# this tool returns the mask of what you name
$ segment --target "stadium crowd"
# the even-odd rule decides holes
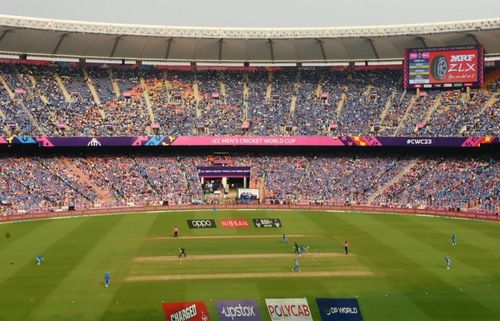
[[[175,136],[184,135],[330,135],[442,136],[498,135],[500,131],[498,92],[498,84],[494,81],[485,89],[477,89],[468,94],[460,90],[414,92],[402,90],[402,70],[352,70],[334,71],[324,68],[288,68],[271,70],[239,71],[202,71],[162,70],[151,67],[92,65],[81,67],[76,64],[13,64],[1,63],[0,68],[0,136],[20,135],[39,136],[106,136],[166,134]]]
[[[251,165],[251,178],[257,188],[262,188],[262,202],[302,204],[316,203],[349,205],[354,204],[376,204],[386,206],[413,208],[480,210],[496,213],[500,210],[499,198],[500,194],[499,182],[500,163],[493,158],[446,158],[438,157],[418,158],[387,156],[245,156],[230,156],[229,166]],[[86,208],[106,206],[158,205],[162,203],[177,204],[199,203],[205,201],[196,166],[213,165],[213,158],[202,156],[136,156],[68,157],[13,157],[0,159],[0,213],[7,214],[67,207],[73,205],[79,208]]]

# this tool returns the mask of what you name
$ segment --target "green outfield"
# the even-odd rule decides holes
[[[74,218],[0,224],[0,320],[10,321],[110,320],[122,321],[141,320],[165,320],[161,302],[206,301],[212,321],[219,321],[214,303],[219,300],[256,299],[265,321],[271,320],[265,309],[265,298],[307,298],[315,320],[321,320],[315,298],[357,298],[365,321],[410,320],[419,321],[500,320],[500,225],[496,223],[448,219],[444,218],[372,214],[295,211],[217,211],[173,212]],[[294,263],[293,242],[310,245],[309,253],[299,256],[302,272],[291,272]],[[186,220],[194,218],[215,219],[218,227],[214,229],[189,229]],[[220,228],[222,218],[248,218],[250,228]],[[281,228],[255,228],[252,218],[280,218]],[[110,288],[104,288],[104,274],[110,270],[112,279]],[[186,247],[187,258],[177,259],[178,247]],[[349,240],[351,253],[347,257],[343,252],[344,240]],[[35,257],[42,253],[46,259],[40,267],[35,264]],[[444,256],[451,257],[453,264],[450,271],[445,268]],[[170,236],[175,225],[180,227],[180,237],[175,239]],[[453,247],[450,242],[452,231],[458,235],[458,245]],[[289,235],[289,244],[282,244],[282,233]]]

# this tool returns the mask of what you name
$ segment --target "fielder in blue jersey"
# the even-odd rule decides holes
[[[288,236],[285,234],[283,234],[282,241],[282,243],[287,244],[288,244]]]
[[[108,288],[109,288],[110,284],[110,280],[111,280],[110,276],[110,272],[105,272],[105,277],[104,275],[105,283],[105,287]]]
[[[446,256],[444,257],[446,264],[446,268],[449,270],[451,268],[452,262],[450,258]]]
[[[451,239],[451,243],[453,247],[454,246],[457,245],[457,238],[455,233],[452,233]]]
[[[292,272],[301,272],[300,264],[298,259],[295,259],[294,267],[292,268]]]
[[[41,265],[44,259],[43,255],[39,255],[36,257],[36,261],[37,265]]]

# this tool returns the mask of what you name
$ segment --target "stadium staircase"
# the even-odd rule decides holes
[[[148,91],[147,85],[143,77],[140,77],[139,79],[142,90],[143,96],[145,100],[148,113],[150,120],[151,123],[155,123],[155,116],[153,110],[152,105],[149,94],[149,89]]]
[[[294,115],[297,103],[298,92],[300,88],[300,69],[297,73],[294,84],[293,85],[293,90],[291,100],[289,113],[288,118],[288,122],[291,123],[294,118]]]
[[[371,204],[389,188],[395,184],[414,168],[418,163],[421,160],[417,158],[413,160],[407,165],[397,174],[391,179],[383,186],[369,196],[368,200],[368,204]]]
[[[366,101],[368,101],[370,97],[370,93],[371,93],[373,86],[372,84],[369,84],[363,94],[363,97],[364,95]]]
[[[121,95],[121,93],[119,85],[117,81],[111,68],[108,68],[108,72],[110,79],[111,80],[113,89],[116,96],[118,99]]]
[[[104,204],[108,203],[113,197],[111,192],[107,188],[103,186],[99,186],[95,185],[93,181],[81,170],[76,166],[75,166],[73,162],[68,160],[67,158],[61,158],[61,160],[69,171],[80,179],[80,181],[93,190],[99,198],[100,201]]]
[[[347,96],[348,88],[347,86],[344,86],[343,89],[340,99],[337,103],[336,108],[337,119],[340,119],[340,116],[347,100]]]
[[[193,94],[195,99],[196,117],[197,119],[201,119],[203,113],[200,102],[199,95],[199,88],[198,81],[194,79],[192,87],[193,89]]]
[[[249,84],[248,86],[249,80],[248,73],[246,72],[243,77],[243,111],[244,121],[248,121],[248,106],[249,88]]]
[[[496,93],[490,93],[490,97],[479,111],[477,114],[477,116],[481,115],[483,113],[492,106],[496,104],[499,98],[499,96],[500,94]]]
[[[220,85],[221,97],[224,104],[227,104],[227,98],[226,100],[227,95],[225,83],[224,83],[222,75],[221,76]]]
[[[42,135],[45,134],[45,133],[36,119],[29,110],[24,103],[23,99],[19,99],[19,101],[20,105],[24,112],[28,117],[33,125]],[[17,77],[25,89],[26,90],[28,91],[32,90],[28,88],[30,88],[26,83],[23,77],[20,72],[19,72],[15,66],[13,66],[13,69]],[[33,83],[34,82],[34,78],[32,78],[31,82]],[[35,83],[36,85],[36,80]]]
[[[168,76],[167,71],[164,70],[162,73],[163,81],[164,86],[166,91],[167,91],[169,99],[170,99],[170,91],[172,88],[172,86],[169,80],[168,81]]]
[[[269,104],[271,102],[272,92],[272,82],[273,76],[272,71],[269,71],[268,74],[268,84],[266,90],[265,102]]]
[[[396,90],[393,90],[387,101],[383,110],[380,117],[380,123],[382,124],[385,118],[390,107],[392,106],[392,102],[396,95]]]
[[[408,104],[402,118],[401,119],[395,131],[394,136],[398,136],[399,135],[401,130],[404,128],[404,124],[412,111],[415,104],[417,100],[417,95],[414,95]]]
[[[7,92],[9,96],[10,99],[14,99],[15,94],[14,94],[13,90],[9,87],[8,83],[7,83],[2,75],[0,75],[0,81],[4,88]]]
[[[87,84],[90,91],[95,102],[97,106],[101,106],[101,102],[96,90],[90,77],[86,69],[87,68],[82,68],[82,71]]]
[[[443,94],[441,91],[434,101],[433,105],[429,109],[422,120],[422,122],[425,126],[428,123],[434,113],[441,105],[441,101]]]
[[[68,92],[65,86],[63,81],[60,77],[55,71],[54,73],[54,77],[64,97],[66,102],[74,102],[74,100]]]

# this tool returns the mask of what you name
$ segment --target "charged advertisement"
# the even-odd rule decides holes
[[[203,301],[195,301],[193,302],[186,302],[166,303],[162,303],[162,305],[167,321],[210,321],[207,309]]]
[[[211,219],[189,219],[191,220],[187,220],[188,227],[192,229],[197,229],[212,228],[216,228],[216,225],[215,220]]]
[[[460,86],[481,86],[483,79],[483,49],[479,46],[465,46],[461,47],[429,48],[407,49],[405,60],[405,87],[421,87],[425,88],[432,87],[456,87],[455,83]]]
[[[233,301],[216,301],[216,308],[219,315],[220,321],[262,321],[262,316],[258,308],[255,300],[237,300]]]
[[[316,299],[319,309],[322,321],[363,321],[361,311],[357,299],[343,298],[319,298]]]
[[[267,309],[269,314],[272,321],[313,321],[310,309],[306,298],[287,298],[285,299],[265,299]]]

